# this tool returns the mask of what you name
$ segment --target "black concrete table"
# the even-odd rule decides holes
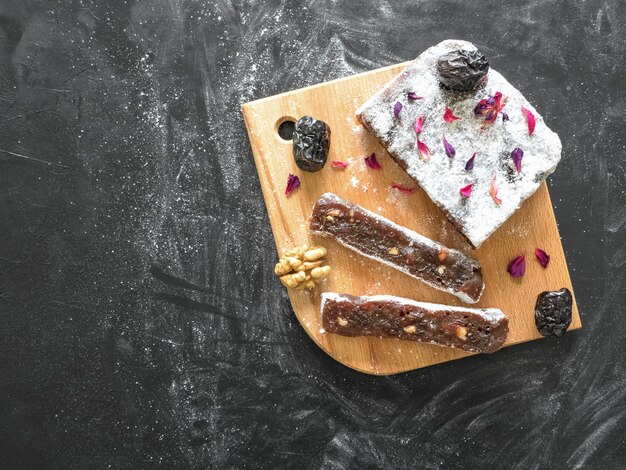
[[[182,0],[122,1],[3,0],[0,4],[0,468],[37,468],[297,468],[490,469],[621,468],[626,462],[626,384],[624,355],[626,336],[625,88],[626,12],[619,0],[492,2],[455,1],[391,2],[245,2],[240,4]],[[331,360],[308,339],[293,316],[285,291],[271,273],[276,253],[240,111],[241,102],[411,59],[429,46],[447,38],[464,38],[478,45],[502,73],[530,99],[564,141],[563,161],[550,180],[551,193],[585,327],[558,340],[547,339],[398,376],[379,378],[356,373]]]

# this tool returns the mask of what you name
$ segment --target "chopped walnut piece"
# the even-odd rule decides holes
[[[467,341],[468,328],[462,324],[456,323],[448,323],[442,325],[442,329],[451,334],[452,334],[463,341]]]
[[[293,257],[302,258],[305,252],[309,249],[308,245],[302,245],[286,251],[285,253],[285,257]]]
[[[322,279],[326,277],[330,273],[331,267],[329,266],[320,266],[322,267],[317,267],[311,270],[311,277],[314,279]]]
[[[276,265],[274,271],[277,276],[282,276],[292,271],[292,268],[290,264],[287,260],[288,259],[281,259]]]
[[[467,333],[468,331],[466,327],[462,326],[458,326],[456,329],[456,336],[463,341],[466,341],[467,337]]]
[[[297,272],[289,274],[280,277],[281,282],[287,287],[297,287],[301,282],[305,280],[306,276],[305,272]]]
[[[320,246],[318,247],[314,247],[306,251],[303,255],[304,260],[309,261],[314,261],[326,256],[327,252],[326,248]]]
[[[348,321],[345,319],[341,317],[337,317],[337,323],[341,326],[346,326],[348,325]]]
[[[288,262],[291,268],[295,270],[296,269],[302,265],[302,261],[299,259],[295,257],[287,257],[286,259]]]
[[[388,250],[388,254],[394,255],[398,255],[399,253],[399,251],[397,247],[393,247]]]
[[[330,266],[324,265],[327,252],[326,248],[319,246],[315,246],[301,245],[285,252],[285,257],[281,258],[275,266],[274,271],[276,275],[280,278],[282,284],[288,288],[303,289],[312,289],[322,280],[327,277],[331,270]]]
[[[322,265],[324,261],[317,260],[319,261],[306,261],[299,266],[296,270],[299,271],[309,271]]]
[[[412,334],[416,332],[416,326],[414,325],[411,325],[404,327],[403,330],[405,333]]]
[[[437,270],[440,275],[443,275],[445,273],[446,269],[447,268],[443,265],[439,265],[441,266],[438,266]]]

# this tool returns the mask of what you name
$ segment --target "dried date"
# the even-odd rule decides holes
[[[330,143],[330,138],[331,132],[329,126],[324,122],[313,118],[309,116],[303,116],[296,122],[293,134],[293,153],[296,165],[302,170],[309,172],[317,172],[323,168],[327,160]]]
[[[437,60],[437,69],[440,82],[447,88],[458,91],[469,91],[477,88],[486,81],[489,68],[489,64],[484,55],[477,51],[472,51],[460,49],[442,55]]]
[[[546,336],[560,336],[566,331],[570,324],[572,319],[572,305],[573,301],[571,293],[566,287],[558,291],[547,291],[543,292],[538,296],[535,307],[535,320],[536,326],[541,335]]]

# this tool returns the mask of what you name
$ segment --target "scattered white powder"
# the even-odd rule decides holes
[[[453,306],[414,301],[414,300],[406,298],[389,295],[372,295],[370,296],[359,296],[359,299],[366,301],[392,302],[401,305],[412,306],[420,309],[456,312],[469,312],[480,316],[490,321],[499,321],[508,317],[499,309],[495,308],[484,308],[480,309],[474,308]],[[337,302],[353,302],[349,298],[342,294],[333,292],[324,292],[321,297],[321,303],[320,310],[324,309],[325,302],[329,300]]]
[[[407,164],[407,172],[426,192],[435,203],[446,211],[473,244],[478,247],[538,189],[540,182],[553,172],[561,157],[561,143],[557,135],[546,126],[543,119],[518,90],[496,71],[490,68],[486,88],[473,92],[461,94],[444,91],[440,85],[436,70],[436,60],[442,54],[459,48],[475,50],[475,46],[465,41],[447,40],[427,50],[384,88],[370,99],[357,111],[385,144],[390,153],[399,157]],[[504,109],[511,119],[503,123],[500,116],[494,124],[481,131],[482,121],[474,116],[473,109],[479,100],[493,95],[498,91],[509,98]],[[503,164],[516,146],[524,150],[521,175],[510,175]],[[431,161],[422,160],[416,150],[415,120],[421,115],[424,119],[424,126],[419,138],[430,148]],[[522,105],[534,112],[537,122],[533,135],[529,137],[526,120],[521,111]],[[498,194],[503,204],[497,207],[489,194],[490,179],[495,173]],[[443,134],[456,149],[456,158],[450,159],[444,152],[442,138]],[[462,119],[448,124],[442,118],[447,105]],[[475,183],[471,197],[466,200],[459,196],[459,189],[471,182]],[[404,104],[399,119],[393,118],[392,107],[397,100]],[[475,151],[477,155],[474,168],[472,172],[465,171],[465,163]],[[408,91],[414,91],[425,98],[409,103],[406,98]]]
[[[355,125],[353,126],[352,127],[352,131],[353,133],[358,135],[364,133],[365,131],[365,129],[360,125]]]

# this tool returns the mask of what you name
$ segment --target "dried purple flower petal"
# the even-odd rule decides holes
[[[521,109],[527,120],[529,135],[530,137],[533,133],[535,128],[536,123],[536,119],[533,113],[528,109],[521,105]]]
[[[285,191],[285,195],[288,197],[298,188],[300,187],[301,183],[299,177],[295,175],[291,174],[289,174]]]
[[[446,106],[446,107],[443,118],[445,122],[450,123],[456,120],[462,119],[456,116],[455,116],[453,112],[450,108]]]
[[[403,106],[401,102],[399,101],[397,101],[394,105],[393,110],[393,114],[395,118],[399,118],[399,116]]]
[[[465,170],[468,171],[469,171],[473,170],[474,166],[474,161],[477,153],[475,152],[472,156],[467,162],[465,166]]]
[[[472,190],[472,188],[475,183],[471,183],[467,185],[460,189],[460,193],[462,197],[468,198],[470,197]]]
[[[415,132],[418,134],[422,132],[423,124],[423,117],[421,116],[416,120],[415,127]]]
[[[417,188],[413,188],[405,186],[395,182],[392,182],[391,187],[400,191],[406,194],[413,194]]]
[[[511,120],[510,119],[507,113],[503,111],[501,111],[502,119],[503,122],[507,121]]]
[[[426,160],[430,160],[430,152],[428,147],[422,142],[421,142],[418,138],[417,143],[418,150],[421,156]]]
[[[369,156],[364,158],[366,165],[370,168],[374,170],[379,170],[382,168],[380,164],[377,160],[376,155],[377,154],[373,153]]]
[[[550,260],[550,256],[543,250],[539,248],[536,248],[534,253],[536,258],[543,268],[546,268]]]
[[[490,97],[480,100],[474,109],[474,114],[478,117],[483,117],[485,120],[482,126],[483,128],[491,124],[496,120],[498,113],[500,113],[505,105],[508,98],[500,92],[496,92],[493,97]]]
[[[414,92],[409,92],[407,95],[407,99],[410,101],[414,101],[417,100],[422,99],[425,97],[419,96]]]
[[[520,148],[516,148],[511,152],[511,157],[515,165],[518,175],[521,171],[521,167],[522,169],[521,163],[524,153],[522,149]]]
[[[513,277],[522,277],[525,273],[526,266],[525,259],[524,255],[520,255],[510,261],[507,268],[507,272]]]
[[[445,135],[443,137],[443,145],[446,153],[449,158],[453,158],[455,156],[456,152],[453,146],[446,140]]]
[[[491,196],[496,205],[500,206],[502,204],[502,200],[498,197],[498,190],[496,184],[496,174],[494,173],[491,178],[490,183],[489,193]]]
[[[331,162],[331,167],[334,169],[343,169],[347,168],[348,164],[347,163],[342,161],[335,160]]]

